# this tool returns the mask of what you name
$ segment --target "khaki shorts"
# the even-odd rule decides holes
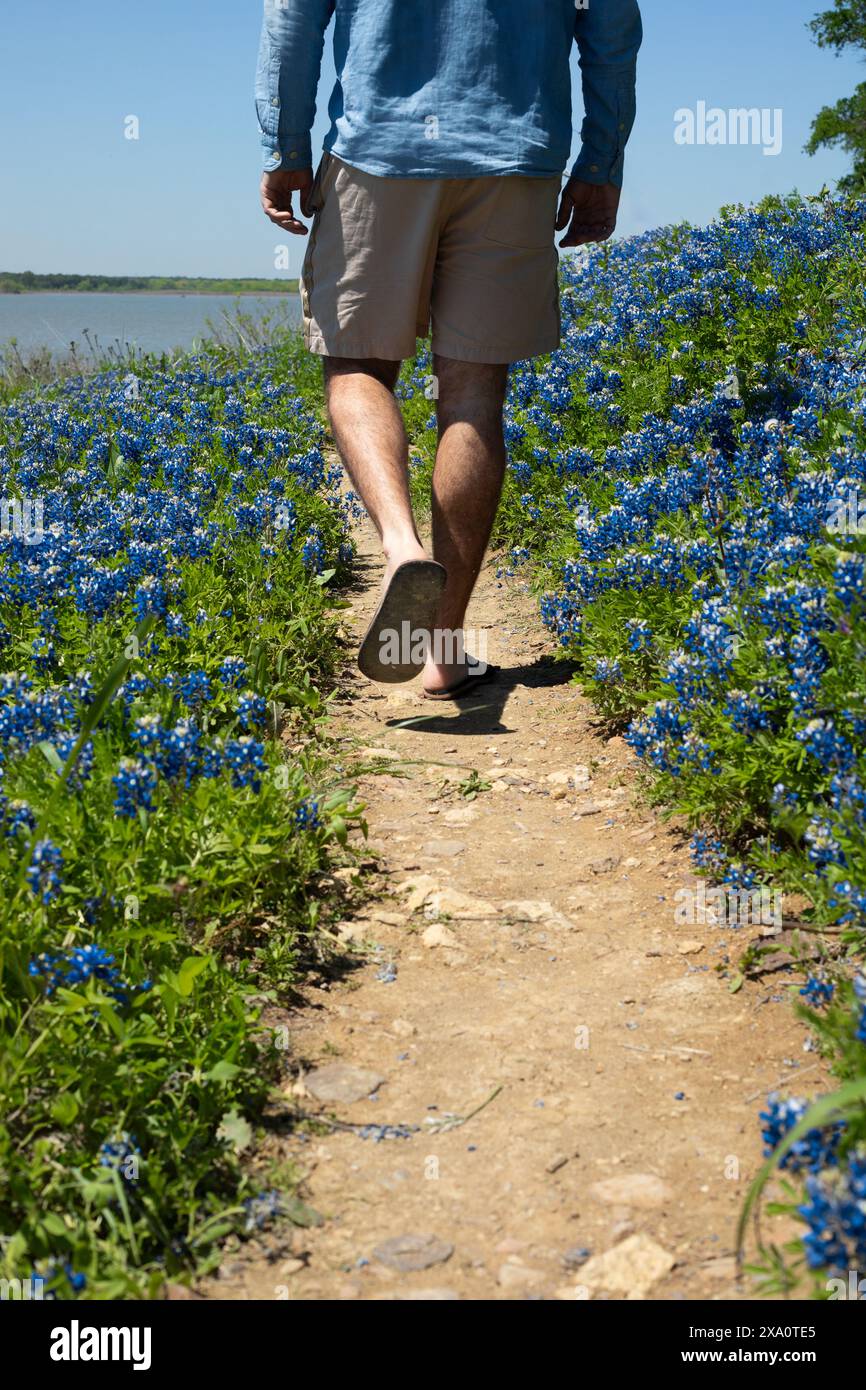
[[[320,355],[401,360],[415,355],[417,338],[427,337],[431,323],[433,352],[453,359],[486,363],[509,363],[555,350],[560,340],[558,262],[553,232],[560,184],[559,178],[503,175],[453,179],[394,178],[367,174],[326,152],[317,172],[313,193],[314,218],[302,272],[301,289],[305,343],[311,351]]]

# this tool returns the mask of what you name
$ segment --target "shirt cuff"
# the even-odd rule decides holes
[[[622,152],[615,156],[602,154],[584,145],[571,171],[571,176],[589,184],[600,185],[611,184],[621,189],[623,183],[624,159]]]
[[[276,140],[266,134],[262,142],[264,172],[272,172],[278,170],[298,170],[312,167],[311,137],[308,131],[302,134],[280,134]]]

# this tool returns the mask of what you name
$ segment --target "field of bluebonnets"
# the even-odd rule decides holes
[[[0,1070],[0,1196],[4,1274],[40,1274],[57,1297],[135,1296],[214,1260],[223,1234],[251,1228],[280,1209],[278,1193],[252,1181],[241,1160],[278,1066],[274,1046],[262,1043],[261,1009],[289,989],[315,940],[323,868],[358,813],[304,729],[314,725],[335,669],[334,589],[349,562],[347,505],[324,458],[317,373],[291,341],[250,353],[215,350],[170,370],[155,363],[14,397],[0,416],[0,494],[44,500],[43,534],[24,525],[1,537],[0,636],[7,670],[0,698],[3,1055]],[[735,896],[765,887],[797,896],[800,940],[814,953],[790,990],[839,1084],[812,1105],[805,1096],[771,1101],[761,1115],[769,1162],[749,1197],[744,1219],[769,1175],[784,1169],[781,1207],[801,1220],[804,1237],[782,1252],[764,1238],[765,1288],[778,1291],[811,1267],[817,1283],[866,1261],[866,979],[860,973],[866,913],[866,205],[821,198],[726,210],[710,228],[671,227],[594,250],[563,266],[563,348],[548,359],[514,369],[506,413],[510,466],[497,537],[538,590],[543,614],[612,729],[624,731],[644,770],[647,795],[691,824],[696,867]],[[407,367],[400,390],[413,437],[430,464],[433,437],[426,352]]]
[[[805,1098],[773,1099],[760,1117],[768,1154],[776,1153],[749,1200],[750,1208],[770,1171],[785,1169],[786,1208],[805,1224],[804,1238],[785,1253],[766,1246],[762,1262],[768,1288],[784,1287],[806,1266],[826,1274],[866,1267],[866,978],[859,973],[866,921],[866,202],[847,204],[824,197],[767,201],[756,209],[728,209],[708,228],[670,227],[590,251],[563,269],[563,346],[549,360],[520,366],[512,377],[507,415],[510,468],[497,537],[540,590],[543,619],[578,665],[580,682],[641,759],[648,795],[689,820],[695,865],[739,908],[763,888],[809,899],[796,939],[822,952],[793,993],[841,1087],[810,1110]],[[417,442],[430,458],[431,421],[423,387],[431,362],[422,354],[404,388]],[[745,914],[737,909],[724,917],[733,933]]]
[[[0,1014],[0,1203],[4,1278],[43,1278],[45,1297],[134,1297],[154,1293],[165,1278],[208,1266],[226,1232],[252,1229],[280,1206],[276,1192],[245,1175],[240,1164],[280,1060],[259,1021],[263,1006],[286,995],[315,939],[321,871],[357,814],[306,731],[322,708],[337,650],[327,580],[341,576],[349,556],[347,505],[323,453],[323,432],[306,362],[293,342],[247,354],[215,349],[170,369],[147,363],[12,396],[0,413],[0,492],[7,500],[0,549],[0,726]]]

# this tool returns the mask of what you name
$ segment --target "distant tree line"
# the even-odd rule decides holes
[[[866,196],[866,83],[860,83],[851,95],[843,97],[833,105],[822,108],[813,122],[810,138],[805,147],[808,153],[813,154],[823,147],[843,150],[852,158],[851,170],[839,180],[838,188],[841,192],[861,197]],[[823,11],[809,24],[818,46],[833,50],[837,55],[849,49],[860,50],[861,57],[866,47],[866,0],[834,0],[833,8]]]
[[[199,277],[144,276],[110,276],[55,273],[45,274],[24,271],[20,272],[0,272],[0,293],[21,293],[41,291],[108,292],[149,292],[170,291],[192,293],[238,294],[243,293],[283,293],[297,290],[297,280],[244,278],[226,279]]]

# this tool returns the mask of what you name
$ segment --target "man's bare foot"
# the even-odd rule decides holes
[[[407,540],[389,545],[385,549],[385,559],[386,563],[382,585],[382,591],[386,590],[396,569],[403,564],[413,561],[428,561],[430,557],[419,540]]]
[[[441,630],[434,630],[434,646],[424,667],[423,687],[427,695],[434,696],[464,686],[472,681],[481,679],[489,669],[487,663],[474,657],[463,650],[462,640],[451,644],[457,649],[452,659],[442,659],[442,652],[436,649],[437,638],[441,637]],[[460,638],[463,634],[446,634],[450,637]],[[446,644],[444,650],[449,651]]]
[[[464,679],[468,673],[468,657],[458,662],[438,663],[429,657],[424,669],[423,685],[426,692],[433,694],[453,686]]]

